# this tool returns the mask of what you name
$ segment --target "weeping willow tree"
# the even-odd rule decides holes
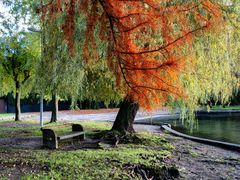
[[[184,85],[187,97],[186,100],[179,103],[182,110],[182,120],[187,119],[186,123],[192,126],[195,124],[194,113],[195,110],[201,108],[206,105],[206,106],[209,111],[209,103],[211,102],[225,105],[230,103],[232,98],[234,98],[239,89],[240,51],[240,30],[238,25],[239,23],[239,3],[232,2],[231,6],[227,5],[222,7],[225,21],[223,25],[216,34],[201,34],[195,38],[197,39],[193,46],[193,51],[194,55],[190,58],[186,58],[186,67],[182,75],[182,81]]]
[[[226,18],[228,21],[228,31],[227,35],[228,51],[229,58],[231,58],[234,62],[232,65],[233,69],[233,73],[236,77],[236,78],[240,79],[240,2],[237,0],[233,0],[229,7],[225,8],[223,7],[224,13],[225,11]]]
[[[58,104],[59,100],[63,100],[69,97],[77,96],[80,87],[82,82],[84,71],[82,67],[82,60],[79,56],[71,57],[68,50],[67,46],[63,38],[62,31],[58,24],[59,22],[52,23],[45,21],[42,25],[42,57],[38,64],[36,82],[35,91],[39,94],[44,94],[44,98],[47,100],[51,100],[53,105],[52,111],[51,122],[56,122],[58,117]]]
[[[39,9],[42,14],[42,20],[46,19],[51,21],[56,22],[58,16],[65,15],[64,23],[61,24],[69,49],[73,55],[75,51],[74,35],[77,24],[75,20],[78,16],[84,15],[87,20],[83,57],[87,60],[98,59],[97,57],[102,54],[98,52],[97,37],[108,44],[107,53],[107,59],[109,67],[115,73],[116,83],[121,81],[123,85],[118,87],[124,92],[125,97],[114,124],[112,130],[134,133],[133,124],[135,116],[140,106],[145,109],[150,110],[165,105],[170,95],[174,99],[185,99],[184,94],[179,77],[180,72],[184,67],[185,56],[184,47],[192,47],[196,35],[204,32],[208,32],[221,22],[222,17],[220,7],[216,2],[208,1],[159,1],[155,0],[123,1],[110,0],[86,1],[72,0],[70,1],[51,1],[46,3]],[[155,41],[158,36],[163,41]],[[100,24],[100,31],[96,32]]]
[[[58,102],[60,100],[67,100],[71,99],[71,109],[78,109],[77,101],[89,100],[90,101],[103,102],[107,105],[112,101],[119,101],[120,96],[116,89],[114,78],[112,74],[109,70],[106,63],[106,53],[105,51],[107,47],[105,42],[98,41],[97,51],[99,52],[98,56],[94,56],[94,52],[91,58],[92,58],[91,65],[86,66],[85,64],[87,60],[84,57],[84,47],[85,39],[84,37],[86,29],[86,19],[83,15],[75,19],[78,23],[78,24],[73,35],[75,44],[74,49],[74,56],[68,47],[63,35],[63,31],[61,27],[61,22],[64,18],[64,16],[58,16],[56,21],[52,22],[47,19],[43,21],[42,33],[43,45],[43,55],[42,59],[38,64],[38,76],[36,82],[38,93],[43,93],[46,100],[52,100],[53,106],[51,122],[57,122]],[[96,33],[100,30],[96,27]]]

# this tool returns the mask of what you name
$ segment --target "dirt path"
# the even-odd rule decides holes
[[[183,179],[200,180],[198,179],[208,180],[206,179],[212,180],[223,179],[240,180],[240,152],[228,150],[216,147],[195,142],[181,138],[166,134],[166,138],[175,146],[175,149],[172,157],[166,160],[167,163],[177,166],[181,173],[180,173]]]

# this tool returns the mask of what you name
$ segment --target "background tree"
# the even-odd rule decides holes
[[[35,42],[39,42],[37,37],[33,37],[31,34],[20,33],[10,37],[1,38],[1,51],[3,52],[3,56],[1,56],[0,64],[1,68],[2,79],[2,83],[5,94],[12,92],[16,93],[15,94],[15,121],[19,121],[20,119],[21,108],[20,107],[20,99],[28,94],[31,90],[33,80],[35,72],[35,65],[37,60],[39,56],[39,45]]]
[[[83,101],[85,100],[99,102],[101,101],[107,104],[111,101],[118,101],[120,97],[116,90],[114,83],[114,77],[107,67],[107,64],[104,58],[106,57],[106,43],[99,41],[97,42],[98,46],[98,57],[89,64],[89,66],[84,66],[85,59],[84,58],[84,37],[86,29],[86,19],[84,16],[80,16],[75,20],[79,23],[75,30],[74,37],[75,44],[74,51],[75,55],[73,57],[71,51],[67,48],[66,43],[63,37],[63,32],[61,28],[61,22],[63,18],[60,14],[56,19],[55,23],[46,19],[43,22],[44,25],[43,30],[45,42],[44,49],[44,57],[38,66],[43,68],[38,68],[38,79],[36,84],[41,85],[42,90],[46,96],[50,96],[53,91],[57,93],[59,98],[64,100],[71,98],[73,102],[71,106],[74,106],[74,101],[78,100]],[[53,112],[52,122],[56,121],[56,117]]]
[[[41,3],[48,3],[43,1],[41,2],[34,0],[19,0],[21,1],[4,0],[3,3],[8,6],[13,17],[20,21],[24,21],[24,26],[37,29],[41,29],[42,35],[43,45],[42,49],[43,53],[43,57],[37,63],[37,69],[34,92],[40,95],[43,94],[46,100],[52,100],[53,106],[51,121],[53,122],[57,120],[58,100],[68,100],[70,97],[73,101],[81,100],[100,101],[104,101],[108,103],[115,98],[120,99],[116,92],[116,88],[112,88],[114,83],[114,79],[109,71],[107,74],[108,69],[103,59],[98,61],[91,67],[89,66],[85,68],[83,67],[83,63],[86,59],[83,58],[84,35],[86,30],[86,16],[79,16],[75,19],[78,24],[75,28],[74,41],[75,39],[75,47],[74,51],[78,55],[70,57],[64,38],[63,40],[63,31],[61,27],[65,15],[56,16],[56,22],[53,23],[46,19],[46,21],[40,23],[35,8],[41,6]],[[98,44],[100,48],[98,47],[99,55],[104,59],[105,55],[106,44],[99,41]]]
[[[56,23],[52,24],[45,22],[42,28],[42,35],[44,40],[43,47],[43,52],[42,56],[41,61],[39,61],[37,65],[38,67],[36,81],[36,87],[35,91],[44,94],[46,99],[52,100],[53,107],[52,111],[51,122],[56,122],[58,115],[58,102],[60,97],[66,97],[68,91],[73,93],[75,89],[70,89],[74,87],[72,85],[70,88],[70,81],[71,81],[70,77],[72,74],[75,66],[80,67],[79,64],[74,64],[76,63],[75,59],[68,57],[68,51],[62,37],[61,30]],[[77,72],[77,77],[81,76],[81,72]]]

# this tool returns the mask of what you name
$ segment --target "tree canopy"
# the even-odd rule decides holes
[[[146,110],[150,110],[164,106],[172,106],[179,105],[191,110],[198,108],[198,104],[205,104],[211,101],[223,103],[228,103],[233,92],[237,90],[239,78],[239,50],[238,46],[239,32],[239,3],[235,0],[230,1],[198,0],[178,1],[160,0],[139,0],[133,1],[111,0],[99,0],[95,1],[83,0],[23,0],[19,1],[3,0],[11,7],[11,11],[17,15],[23,15],[27,20],[29,16],[37,17],[35,11],[41,18],[41,22],[37,21],[43,32],[46,44],[43,49],[44,57],[39,63],[39,75],[38,84],[41,84],[41,92],[48,94],[54,90],[63,98],[70,96],[74,98],[109,101],[113,98],[119,99],[125,97],[129,102],[138,104]],[[21,12],[17,10],[22,1],[23,6]],[[115,90],[116,85],[119,91]]]
[[[2,80],[2,86],[4,94],[14,91],[15,93],[15,84],[17,80],[26,86],[23,86],[24,90],[23,96],[28,94],[31,90],[31,88],[35,74],[35,66],[40,54],[40,49],[38,44],[39,42],[39,38],[32,34],[20,33],[10,37],[1,37],[0,41],[1,45],[0,52],[1,50],[1,57],[0,61]],[[28,81],[27,85],[24,83]]]
[[[112,0],[84,1],[73,0],[69,1],[51,1],[41,5],[42,19],[44,20],[49,19],[53,21],[64,14],[64,20],[62,24],[62,28],[69,48],[74,52],[74,46],[73,35],[76,27],[75,18],[80,14],[86,16],[87,22],[85,37],[84,55],[85,59],[90,59],[98,56],[96,39],[98,38],[108,43],[107,52],[108,65],[115,73],[119,87],[124,90],[125,94],[146,109],[150,109],[165,105],[170,96],[175,99],[181,98],[185,97],[184,91],[179,79],[181,70],[184,69],[186,56],[190,54],[189,50],[191,49],[195,34],[210,30],[218,23],[222,22],[222,11],[218,4],[211,1],[160,1],[120,1]]]
[[[2,52],[0,58],[0,77],[2,87],[1,89],[4,94],[7,94],[12,92],[15,93],[15,102],[16,114],[15,119],[16,121],[20,120],[20,99],[28,94],[32,89],[33,84],[35,75],[36,62],[39,57],[39,53],[40,51],[39,46],[37,43],[39,39],[31,34],[22,33],[18,33],[13,36],[2,37],[0,42],[1,46],[0,51]]]

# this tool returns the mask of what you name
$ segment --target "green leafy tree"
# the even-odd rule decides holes
[[[82,67],[82,59],[77,57],[71,57],[66,44],[63,38],[62,30],[57,23],[52,23],[45,21],[42,25],[41,31],[42,39],[42,57],[38,64],[36,80],[36,84],[35,91],[39,94],[44,94],[44,98],[52,101],[53,107],[52,111],[51,122],[56,122],[58,118],[58,104],[59,100],[65,100],[70,98],[74,98],[78,97],[80,87],[82,82],[84,71]]]
[[[28,94],[31,90],[34,77],[35,73],[35,65],[37,60],[39,56],[39,46],[37,42],[39,42],[37,37],[32,36],[31,34],[20,33],[13,36],[1,38],[1,49],[2,54],[0,62],[1,78],[2,87],[5,94],[12,92],[16,93],[15,94],[15,121],[19,121],[20,119],[21,108],[20,105],[20,99]]]

